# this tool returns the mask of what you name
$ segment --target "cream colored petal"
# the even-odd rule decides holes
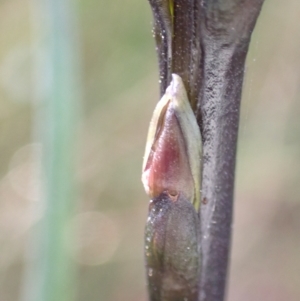
[[[194,114],[189,103],[184,85],[180,76],[173,74],[171,83],[167,89],[165,94],[158,103],[154,111],[150,125],[147,140],[143,166],[143,172],[142,179],[146,192],[149,193],[148,180],[148,175],[149,169],[147,169],[147,164],[155,142],[160,138],[160,134],[164,125],[164,118],[168,110],[174,111],[180,127],[184,141],[190,172],[192,176],[194,191],[189,195],[193,195],[192,199],[190,200],[193,204],[196,210],[198,210],[200,205],[200,183],[201,177],[200,170],[201,140],[200,131]]]

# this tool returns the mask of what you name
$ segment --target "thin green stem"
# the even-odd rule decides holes
[[[38,49],[41,55],[36,58],[35,81],[37,101],[35,111],[35,135],[37,132],[42,144],[42,162],[41,166],[43,178],[42,185],[42,218],[35,230],[29,248],[29,258],[22,300],[29,301],[66,301],[73,300],[75,287],[74,282],[75,268],[70,256],[69,247],[74,239],[69,226],[76,202],[76,186],[74,174],[75,168],[75,151],[78,114],[79,95],[78,66],[77,61],[75,32],[71,1],[67,0],[33,0],[33,16]]]

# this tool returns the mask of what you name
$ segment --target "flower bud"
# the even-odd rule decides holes
[[[146,264],[150,297],[150,301],[176,301],[180,300],[191,301],[196,301],[198,297],[201,258],[200,241],[200,220],[198,214],[200,199],[200,151],[201,143],[200,132],[193,112],[188,101],[183,82],[178,75],[173,74],[171,83],[166,92],[155,108],[149,129],[143,165],[142,181],[146,191],[151,199],[146,227],[146,251]]]
[[[183,83],[179,75],[173,74],[171,83],[166,92],[155,108],[149,129],[143,165],[142,181],[145,189],[150,198],[155,198],[163,193],[167,193],[171,196],[177,196],[179,193],[192,203],[198,212],[200,201],[200,162],[201,140],[199,128],[194,114],[187,99],[187,94]]]
[[[191,301],[195,301],[198,299],[201,256],[199,241],[200,241],[200,220],[192,204],[181,195],[179,195],[175,202],[168,194],[164,193],[151,201],[149,209],[149,214],[146,226],[145,238],[146,240],[145,244],[146,264],[149,292],[151,301],[176,301],[180,300]]]

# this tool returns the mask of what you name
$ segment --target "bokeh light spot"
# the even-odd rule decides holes
[[[81,264],[86,265],[98,265],[103,264],[111,260],[118,246],[120,241],[118,228],[116,222],[110,217],[100,212],[93,211],[89,212],[81,213],[74,217],[72,224],[77,239],[71,250],[75,260]]]

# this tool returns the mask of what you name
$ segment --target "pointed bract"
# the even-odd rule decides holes
[[[142,181],[146,191],[150,198],[154,198],[165,192],[172,196],[176,196],[180,193],[193,203],[196,210],[199,210],[200,200],[200,164],[201,142],[200,133],[195,116],[190,106],[185,88],[180,76],[173,74],[171,83],[166,92],[155,108],[149,129],[143,165]]]

